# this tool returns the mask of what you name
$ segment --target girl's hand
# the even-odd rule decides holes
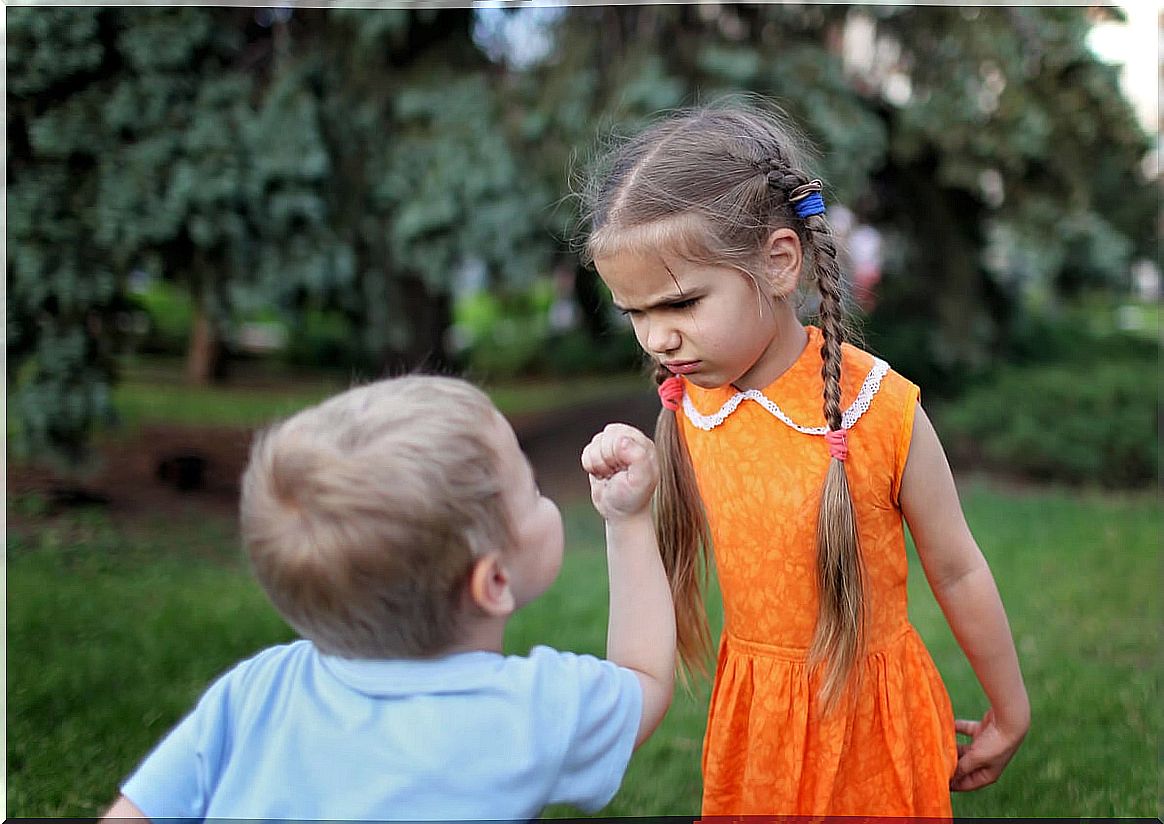
[[[971,742],[957,744],[959,758],[955,772],[949,783],[952,791],[970,791],[979,789],[995,782],[1021,743],[1027,731],[1025,726],[1018,733],[1004,731],[997,723],[993,709],[989,709],[980,722],[959,719],[955,721],[955,733],[971,736]]]
[[[659,475],[656,451],[653,442],[637,429],[625,424],[609,424],[584,448],[581,458],[583,468],[589,473],[593,504],[601,516],[608,521],[647,512]]]

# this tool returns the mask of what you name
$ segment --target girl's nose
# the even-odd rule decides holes
[[[650,324],[645,338],[646,349],[653,354],[663,354],[674,351],[679,348],[681,342],[679,332],[673,325],[657,321]]]

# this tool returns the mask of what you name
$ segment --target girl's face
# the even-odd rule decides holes
[[[676,258],[668,260],[657,254],[627,251],[594,260],[601,278],[611,290],[615,306],[630,318],[640,347],[665,368],[706,389],[731,384],[740,389],[763,388],[780,373],[777,339],[791,309],[773,295],[773,289],[733,268],[695,263]]]

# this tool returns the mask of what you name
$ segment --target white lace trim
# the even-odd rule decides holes
[[[758,390],[750,389],[736,394],[721,406],[718,411],[710,415],[703,415],[697,411],[685,390],[683,401],[683,410],[692,424],[699,429],[708,431],[722,424],[744,400],[752,399],[779,420],[796,431],[806,434],[823,436],[829,431],[827,426],[808,427],[796,423],[776,404]],[[869,408],[873,399],[880,387],[882,379],[889,370],[888,363],[876,357],[874,363],[853,402],[842,414],[842,428],[851,429],[856,422]]]

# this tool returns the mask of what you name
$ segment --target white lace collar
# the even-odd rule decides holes
[[[750,389],[735,394],[714,413],[709,415],[699,413],[685,389],[682,407],[689,421],[700,430],[708,431],[722,424],[740,405],[745,400],[753,400],[779,420],[796,431],[806,434],[823,436],[829,431],[827,426],[807,427],[794,422],[780,407],[758,390]],[[856,422],[868,409],[881,384],[882,379],[889,370],[888,362],[874,357],[874,362],[854,401],[842,414],[842,428],[851,429]]]

